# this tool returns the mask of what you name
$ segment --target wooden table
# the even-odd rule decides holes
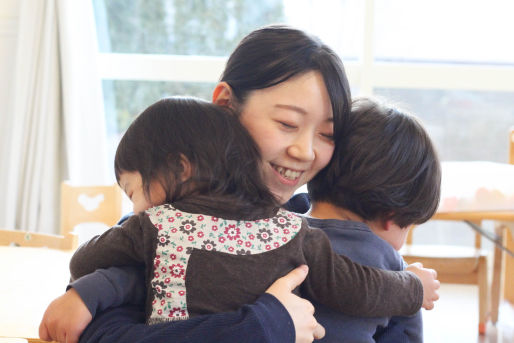
[[[69,263],[72,253],[70,252],[44,248],[12,247],[0,246],[0,337],[12,337],[39,338],[38,329],[44,312],[49,303],[54,299],[65,292],[65,288],[69,280]],[[38,340],[28,340],[33,342]]]

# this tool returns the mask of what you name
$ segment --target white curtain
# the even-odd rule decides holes
[[[60,183],[65,179],[81,184],[99,184],[107,182],[104,115],[100,80],[96,71],[97,46],[91,0],[21,0],[20,5],[17,44],[12,103],[6,119],[9,137],[4,137],[4,150],[9,154],[1,159],[7,162],[6,191],[0,193],[0,205],[5,208],[2,226],[16,229],[56,233],[59,227],[59,205]]]

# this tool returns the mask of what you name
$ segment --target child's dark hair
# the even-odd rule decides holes
[[[312,202],[324,201],[354,212],[365,220],[391,220],[401,227],[425,222],[432,217],[438,206],[440,194],[441,172],[440,163],[433,145],[427,133],[415,117],[397,109],[367,98],[353,100],[347,135],[336,143],[336,150],[323,178],[317,176],[307,185]]]
[[[115,171],[118,182],[121,173],[136,171],[141,174],[145,196],[149,197],[150,182],[159,180],[166,193],[166,202],[186,211],[193,210],[202,213],[237,219],[255,219],[270,216],[278,207],[277,202],[264,183],[261,176],[260,155],[257,146],[247,131],[240,123],[236,115],[227,109],[196,98],[186,97],[171,97],[160,100],[147,108],[132,123],[120,141],[115,155]],[[180,181],[183,170],[181,161],[185,156],[192,168],[192,176],[184,182]]]

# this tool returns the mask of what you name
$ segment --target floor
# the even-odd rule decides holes
[[[502,302],[500,306],[499,320],[495,327],[490,322],[488,323],[486,335],[482,336],[478,335],[478,290],[477,286],[465,285],[441,284],[440,299],[437,303],[434,310],[428,311],[423,310],[424,328],[424,343],[514,343],[514,306],[507,302]]]

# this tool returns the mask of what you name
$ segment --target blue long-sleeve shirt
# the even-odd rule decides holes
[[[312,301],[315,307],[315,316],[318,322],[326,328],[326,336],[318,342],[322,343],[343,342],[362,343],[369,342],[390,343],[414,343],[423,342],[423,335],[421,311],[410,317],[372,318],[353,317],[342,314],[318,303]],[[331,219],[324,219],[308,218],[309,225],[323,230],[329,238],[335,253],[344,255],[361,264],[389,270],[404,270],[405,263],[400,255],[393,249],[391,245],[373,233],[364,223]],[[307,194],[303,193],[292,197],[285,207],[289,210],[299,213],[306,213],[310,207],[310,201]]]

